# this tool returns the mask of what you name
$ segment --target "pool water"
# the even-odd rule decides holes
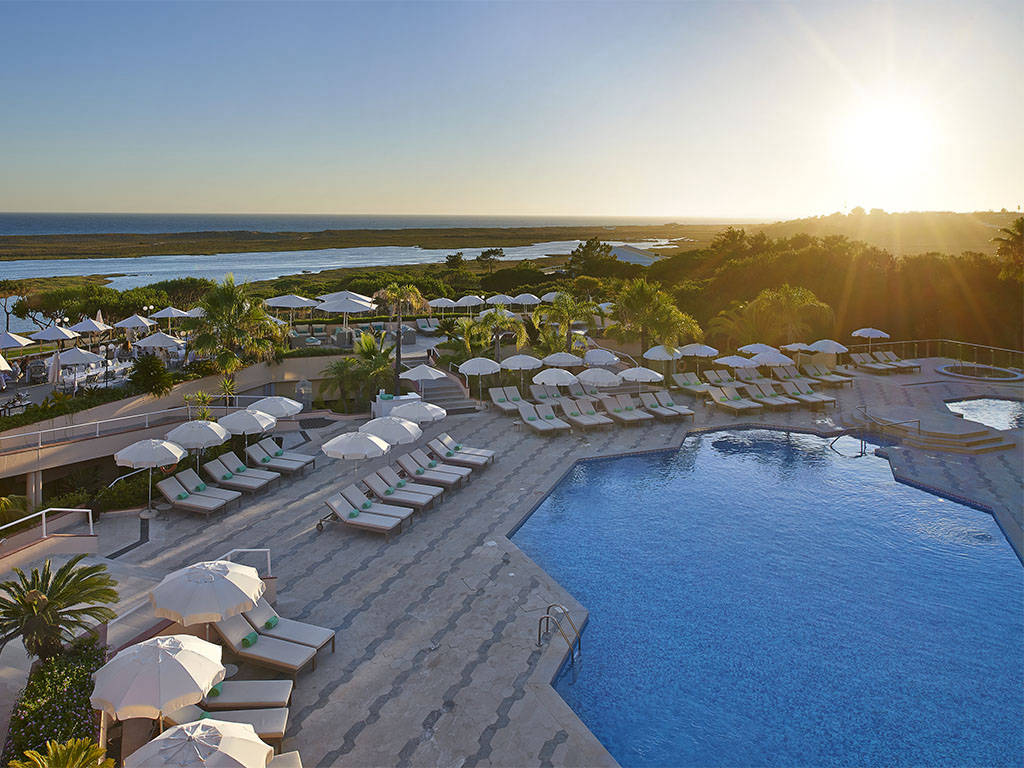
[[[1024,402],[1016,400],[991,398],[979,398],[946,402],[947,409],[956,413],[962,414],[964,418],[1001,430],[1024,428]]]
[[[555,683],[557,690],[618,761],[625,766],[827,766],[1020,765],[1024,757],[1024,569],[990,515],[895,482],[886,461],[870,453],[856,458],[840,457],[823,439],[758,430],[704,434],[687,438],[682,450],[578,463],[514,535],[514,542],[564,585],[590,612],[578,668],[565,667]],[[837,446],[847,456],[857,456],[859,441],[844,437]]]

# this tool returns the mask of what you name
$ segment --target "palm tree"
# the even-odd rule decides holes
[[[442,321],[440,331],[447,336],[447,340],[437,345],[443,349],[448,350],[452,353],[450,357],[452,362],[461,362],[483,352],[490,345],[491,339],[490,329],[480,322],[471,318],[464,317],[451,321],[446,328],[445,324],[449,321]]]
[[[606,331],[611,337],[623,340],[639,338],[641,350],[646,350],[653,322],[660,312],[664,311],[665,304],[673,304],[671,297],[659,289],[657,284],[648,282],[643,277],[626,281],[615,297],[611,315],[613,321]]]
[[[14,638],[21,637],[28,653],[44,660],[60,654],[65,641],[96,623],[108,621],[117,615],[103,604],[118,603],[117,582],[109,576],[105,565],[78,566],[85,555],[76,555],[53,574],[48,559],[41,570],[33,568],[29,577],[19,568],[12,569],[18,578],[0,583],[0,651]]]
[[[6,496],[0,496],[0,522],[4,523],[12,521],[28,513],[28,501],[27,496],[21,495],[8,495]]]
[[[573,345],[572,325],[576,322],[586,322],[589,328],[594,327],[594,314],[599,311],[593,301],[577,298],[565,292],[561,292],[551,304],[539,306],[533,315],[534,325],[540,330],[545,322],[557,324],[558,332],[563,335],[565,343],[564,351],[571,352]]]
[[[667,348],[673,348],[681,342],[697,341],[703,338],[703,332],[698,322],[690,315],[683,312],[673,304],[663,303],[658,305],[651,319],[651,331],[654,339]]]
[[[394,347],[385,343],[385,338],[383,334],[378,337],[370,333],[363,332],[353,345],[353,351],[359,363],[359,390],[361,394],[366,387],[371,391],[386,387],[392,378],[391,357]]]
[[[14,759],[9,764],[9,768],[114,768],[115,763],[113,759],[107,758],[105,750],[89,738],[80,738],[61,743],[53,740],[46,741],[46,753],[41,753],[35,749],[24,752],[25,759]]]
[[[373,298],[388,305],[391,316],[397,319],[394,371],[394,389],[393,393],[396,397],[401,394],[400,385],[402,342],[402,327],[403,311],[407,308],[413,312],[430,312],[430,306],[417,287],[409,284],[401,285],[397,283],[392,283],[374,294]]]
[[[1019,217],[1008,227],[1000,228],[1000,236],[993,238],[993,242],[998,243],[997,254],[1007,262],[1000,274],[1001,278],[1013,278],[1019,280],[1024,280],[1024,217]]]
[[[229,407],[232,403],[233,398],[236,396],[237,389],[235,380],[230,376],[223,376],[218,383],[218,392],[224,399],[224,403],[225,407]]]
[[[516,348],[518,349],[525,345],[529,339],[526,327],[518,316],[511,314],[506,314],[505,308],[500,304],[484,314],[480,321],[481,325],[487,329],[493,339],[494,349],[494,358],[496,362],[501,362],[500,339],[503,334],[509,332],[514,334]]]
[[[715,339],[719,339],[725,342],[727,346],[736,347],[756,341],[761,328],[756,316],[756,309],[751,310],[748,304],[739,304],[728,309],[722,310],[708,323],[708,333]]]
[[[196,332],[191,342],[192,348],[199,353],[211,355],[215,365],[224,374],[231,375],[249,359],[262,360],[271,358],[282,333],[266,312],[261,301],[251,296],[246,284],[236,284],[233,275],[228,273],[222,283],[210,290],[199,304],[205,312],[204,317],[184,318],[183,327]]]
[[[355,385],[361,380],[363,373],[363,361],[355,357],[345,357],[329,364],[320,372],[324,378],[322,389],[327,392],[338,392],[343,411],[347,412],[347,405],[348,395]]]
[[[546,325],[538,329],[536,338],[531,341],[531,347],[537,355],[543,357],[553,353],[565,351],[565,341],[557,328]],[[586,343],[583,336],[573,334],[571,339],[572,345],[571,352],[578,352],[586,347]]]
[[[792,343],[809,334],[816,329],[831,323],[833,316],[832,308],[820,300],[807,288],[785,284],[777,288],[763,290],[747,308],[762,321],[764,334],[774,342]]]

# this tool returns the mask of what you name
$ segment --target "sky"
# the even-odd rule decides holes
[[[824,214],[857,206],[890,210],[1013,210],[1024,201],[1024,2],[757,2],[166,3],[0,2],[0,211],[335,213],[790,217]]]

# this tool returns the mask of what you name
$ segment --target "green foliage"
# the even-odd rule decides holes
[[[14,638],[21,638],[29,654],[45,660],[63,653],[63,643],[89,628],[92,622],[104,622],[117,615],[103,604],[117,603],[116,581],[109,576],[105,564],[79,566],[85,555],[76,555],[55,572],[51,570],[50,560],[46,560],[41,570],[34,567],[28,576],[19,568],[12,569],[17,578],[0,583],[0,651]]]
[[[92,497],[91,493],[83,488],[78,488],[61,494],[49,497],[46,502],[45,507],[74,509],[87,508]]]
[[[44,661],[31,672],[27,683],[12,711],[9,728],[9,739],[1,762],[5,765],[30,750],[42,750],[48,741],[66,742],[71,739],[92,739],[96,737],[96,719],[89,698],[93,690],[92,674],[105,663],[105,649],[90,635],[74,644],[67,652]],[[57,763],[62,766],[80,767],[78,763]]]
[[[514,267],[504,268],[483,277],[479,280],[480,289],[488,293],[505,293],[512,295],[519,293],[524,286],[543,282],[547,276],[541,270],[527,266],[520,265]]]
[[[0,497],[0,524],[5,524],[25,516],[29,512],[28,508],[27,497],[23,495],[18,495],[13,494]]]
[[[551,304],[540,304],[533,314],[533,323],[538,329],[542,329],[546,324],[555,324],[564,341],[564,351],[571,352],[573,348],[573,340],[572,327],[574,323],[583,322],[591,329],[594,325],[594,314],[598,311],[596,305],[591,301],[577,298],[567,293],[560,293]]]
[[[479,265],[486,267],[489,275],[493,270],[494,264],[498,261],[504,258],[504,250],[501,248],[491,248],[481,251],[476,260]]]
[[[143,471],[132,475],[123,480],[119,480],[110,487],[100,488],[94,496],[90,505],[95,512],[103,512],[111,510],[128,509],[145,505],[148,499],[149,487],[149,471]],[[164,473],[157,467],[153,472],[153,483],[155,484],[173,473],[173,469],[168,473]]]
[[[442,320],[439,324],[440,331],[446,335],[447,339],[438,345],[438,349],[442,351],[441,362],[446,364],[451,363],[459,363],[482,354],[490,346],[492,337],[491,330],[481,322],[469,317],[449,318]]]
[[[1000,273],[1000,279],[1011,279],[1019,282],[1024,281],[1024,217],[1018,217],[1010,226],[1001,228],[998,236],[992,239],[997,245],[997,255],[1006,262]]]
[[[129,380],[133,391],[139,394],[146,394],[158,397],[168,393],[172,388],[174,380],[164,363],[158,356],[149,354],[141,354],[134,362],[129,376]]]
[[[198,359],[182,367],[182,372],[186,379],[191,380],[214,375],[219,372],[215,362],[208,359]]]
[[[460,252],[453,253],[446,256],[445,262],[448,269],[456,270],[464,267],[464,257],[463,252],[459,251]]]
[[[23,413],[0,417],[0,431],[31,424],[51,418],[74,413],[124,398],[127,394],[123,389],[113,387],[109,388],[81,388],[75,397],[59,395],[55,397],[49,397],[42,403],[28,405]]]
[[[45,754],[35,750],[25,751],[25,759],[11,760],[9,768],[114,768],[114,760],[106,757],[106,751],[90,738],[72,739],[63,743],[53,740],[47,741]]]
[[[501,357],[500,342],[503,335],[509,333],[513,335],[517,350],[526,345],[529,339],[527,330],[521,319],[517,316],[508,316],[503,313],[504,306],[498,305],[494,307],[495,311],[487,312],[479,322],[492,335],[494,347],[494,359],[500,363]]]

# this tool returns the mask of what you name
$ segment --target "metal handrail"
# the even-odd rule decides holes
[[[237,554],[246,553],[263,553],[266,557],[266,578],[272,577],[271,558],[271,552],[269,548],[234,548],[216,559],[231,561],[233,562],[232,557]]]
[[[568,610],[563,604],[557,603],[552,603],[547,606],[546,610],[546,614],[552,615],[551,613],[553,608],[561,612],[568,621],[575,634],[576,641],[579,649],[579,653],[582,654],[582,640],[580,631],[572,618]]]
[[[41,538],[47,538],[46,519],[46,514],[53,512],[83,512],[87,513],[89,526],[89,535],[94,535],[94,521],[91,509],[81,508],[49,508],[30,514],[9,523],[0,526],[0,530],[4,530],[18,525],[32,519],[38,517],[42,518],[42,525]]]
[[[567,635],[556,617],[547,613],[538,619],[537,646],[542,646],[542,626],[545,626],[545,620],[547,623],[547,632],[550,628],[550,622],[554,622],[559,632],[569,647],[571,664],[574,664],[576,656],[575,646]]]
[[[918,433],[921,434],[921,419],[917,418],[895,421],[890,421],[876,417],[870,414],[867,406],[862,405],[855,408],[868,420],[882,427],[916,423]]]

